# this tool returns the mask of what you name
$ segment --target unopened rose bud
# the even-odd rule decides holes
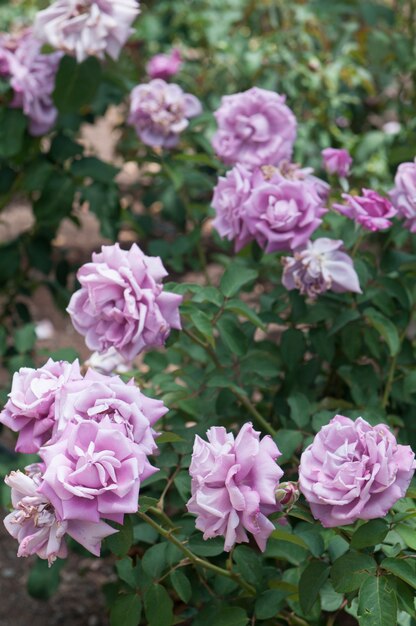
[[[291,508],[295,503],[298,499],[300,494],[298,487],[298,483],[292,482],[281,482],[275,492],[276,501],[280,503],[283,507],[287,508]]]

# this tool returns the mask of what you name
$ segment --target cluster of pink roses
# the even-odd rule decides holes
[[[19,434],[16,447],[19,452],[40,454],[41,462],[26,468],[26,473],[12,472],[5,480],[12,490],[12,511],[5,520],[6,529],[20,542],[18,556],[36,554],[52,563],[57,557],[67,554],[63,536],[67,534],[98,556],[102,539],[116,532],[106,521],[122,523],[125,514],[137,512],[139,491],[141,482],[157,470],[149,463],[148,456],[156,451],[154,424],[167,410],[162,402],[144,396],[132,380],[126,384],[118,376],[108,377],[89,369],[83,377],[77,363],[55,362],[51,359],[40,369],[24,368],[14,375],[9,399],[0,415],[0,421]]]

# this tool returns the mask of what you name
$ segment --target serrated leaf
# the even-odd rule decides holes
[[[374,546],[383,541],[389,529],[387,522],[381,519],[374,519],[360,526],[354,533],[351,540],[351,548],[360,549],[371,546]]]
[[[370,576],[361,584],[359,595],[358,610],[357,610],[360,626],[397,626],[397,600],[395,592],[388,578],[384,576]]]
[[[322,561],[316,560],[310,562],[305,569],[302,574],[299,581],[299,599],[302,610],[306,615],[310,612],[318,597],[321,589],[328,577],[331,569],[329,565]]]
[[[110,611],[110,626],[136,626],[140,623],[142,610],[142,605],[139,597],[135,594],[128,594],[118,597],[116,600]]]
[[[220,288],[225,297],[231,298],[235,296],[243,286],[257,278],[258,274],[255,270],[243,267],[239,264],[232,261],[222,276],[220,284]]]
[[[244,356],[247,351],[247,338],[237,325],[236,320],[234,320],[224,316],[218,320],[217,325],[221,338],[230,351],[238,356]]]
[[[403,523],[404,524],[399,524],[395,526],[395,530],[402,538],[405,542],[407,546],[413,550],[416,550],[416,535],[415,528]]]
[[[271,536],[272,538],[280,540],[289,542],[304,548],[308,549],[308,546],[303,539],[298,536],[293,534],[288,531],[279,528],[271,532]]]
[[[110,536],[105,539],[106,544],[109,548],[116,556],[121,557],[125,556],[130,548],[133,542],[133,529],[131,520],[129,516],[126,516],[123,525],[115,524],[116,528],[120,530],[115,534]]]
[[[282,606],[287,595],[286,591],[273,589],[269,589],[260,594],[255,603],[255,615],[260,620],[270,619],[274,617],[282,607]]]
[[[189,544],[189,548],[198,556],[217,556],[224,552],[224,538],[217,538],[205,540],[202,537],[202,535],[196,535],[190,538]]]
[[[370,307],[364,310],[364,315],[372,326],[377,330],[379,334],[383,337],[387,344],[391,355],[394,356],[398,354],[401,344],[398,332],[394,324],[385,316],[375,309]]]
[[[195,326],[212,347],[216,346],[215,345],[215,341],[213,335],[213,330],[210,318],[202,311],[192,311],[191,316],[192,321]]]
[[[377,566],[375,561],[371,556],[355,552],[347,552],[333,563],[331,570],[331,579],[335,590],[338,592],[348,593],[358,589],[366,578],[375,574]]]
[[[240,607],[225,607],[220,609],[216,615],[215,622],[215,626],[245,626],[248,622],[248,617],[244,609]]]
[[[110,164],[103,161],[95,157],[86,157],[73,161],[71,167],[71,171],[74,176],[82,178],[89,177],[98,182],[107,184],[116,176],[119,171],[119,169]]]
[[[171,626],[173,619],[173,602],[165,588],[162,585],[154,584],[147,589],[144,595],[144,603],[147,622],[147,626]]]
[[[381,566],[385,569],[393,574],[411,586],[416,590],[416,574],[415,570],[412,566],[408,561],[409,560],[394,558],[387,558],[382,561]]]
[[[171,582],[173,587],[181,600],[186,604],[188,603],[191,597],[192,593],[192,588],[188,578],[178,569],[171,572],[170,577]]]
[[[153,578],[159,578],[162,572],[166,566],[166,558],[167,542],[162,542],[164,543],[159,543],[147,549],[143,556],[141,563],[144,572]]]
[[[328,335],[332,336],[349,323],[359,318],[360,316],[359,312],[355,309],[348,309],[342,312],[337,318],[329,332]]]
[[[78,112],[80,108],[91,103],[98,89],[101,79],[101,66],[99,61],[94,57],[90,57],[81,63],[78,63],[75,58],[68,56],[64,56],[61,61],[55,79],[55,89],[53,93],[53,100],[56,106],[61,113],[73,113]]]
[[[226,302],[225,309],[230,311],[245,318],[253,323],[257,327],[264,330],[265,326],[260,318],[245,302],[235,299]]]
[[[125,558],[117,561],[115,565],[117,571],[118,577],[129,585],[130,587],[135,588],[136,586],[136,579],[132,560],[129,556]]]

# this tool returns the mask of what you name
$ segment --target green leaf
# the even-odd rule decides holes
[[[186,604],[190,601],[192,593],[192,588],[188,578],[183,574],[183,572],[177,569],[171,572],[170,578],[172,585],[180,599]]]
[[[331,336],[341,329],[349,323],[359,318],[360,316],[359,312],[355,309],[348,309],[341,312],[341,314],[337,317],[335,322],[327,335]]]
[[[125,516],[124,525],[114,524],[116,528],[119,528],[119,532],[106,538],[105,542],[107,546],[116,556],[121,557],[125,556],[133,543],[133,528],[130,516]]]
[[[11,157],[19,153],[23,146],[23,142],[27,121],[26,117],[20,109],[9,109],[4,106],[0,110],[0,157],[5,158]]]
[[[237,546],[233,552],[233,559],[236,564],[236,569],[246,581],[257,587],[261,586],[263,578],[262,563],[261,559],[258,554],[251,549],[245,546]]]
[[[326,562],[315,560],[309,563],[301,575],[299,582],[299,599],[302,610],[307,615],[311,610],[319,595],[320,590],[328,578],[331,568]]]
[[[16,275],[19,270],[20,264],[20,255],[18,241],[16,240],[6,244],[0,245],[0,283],[5,282]]]
[[[359,549],[377,545],[383,541],[389,529],[387,522],[381,519],[374,519],[364,524],[357,529],[352,536],[351,545],[352,548]]]
[[[388,578],[384,576],[370,576],[361,584],[359,595],[358,610],[357,610],[360,626],[397,626],[397,600],[395,592]]]
[[[289,531],[278,528],[271,533],[272,538],[280,540],[289,542],[304,548],[308,550],[308,546],[303,539],[298,536],[293,534]]]
[[[218,320],[217,325],[221,338],[230,351],[238,356],[244,356],[247,351],[247,338],[238,326],[237,320],[232,319],[224,316]]]
[[[95,157],[84,157],[84,158],[74,161],[71,166],[71,171],[74,176],[82,178],[89,177],[98,182],[107,184],[116,176],[119,171],[119,169]]]
[[[36,342],[36,338],[35,325],[32,323],[24,326],[18,329],[14,333],[14,344],[16,349],[20,354],[28,352],[33,348]]]
[[[381,566],[385,569],[393,574],[411,586],[416,590],[416,574],[415,570],[412,566],[408,561],[409,560],[394,558],[387,558],[382,561]]]
[[[274,617],[282,607],[282,606],[287,595],[286,591],[271,589],[263,592],[257,599],[255,605],[255,615],[259,620],[270,619]]]
[[[38,557],[30,571],[27,584],[28,593],[35,598],[42,600],[49,600],[58,589],[60,581],[60,571],[64,565],[64,561],[58,560],[54,563],[53,567],[49,567],[47,561],[39,558]]]
[[[55,80],[55,89],[53,95],[53,100],[58,109],[62,113],[76,113],[81,108],[91,103],[97,91],[101,81],[101,63],[94,57],[90,57],[81,63],[78,63],[75,58],[68,56],[64,56],[61,61]]]
[[[240,607],[224,607],[219,610],[216,616],[215,621],[215,626],[245,626],[248,622],[248,617],[244,609]]]
[[[136,588],[136,578],[132,560],[129,556],[125,558],[120,560],[116,562],[115,566],[117,571],[118,577],[125,582],[134,589]]]
[[[306,351],[306,344],[303,332],[297,329],[288,329],[282,334],[281,341],[281,354],[282,360],[289,370],[293,370],[303,358]]]
[[[170,431],[166,431],[162,433],[157,437],[157,443],[158,445],[164,443],[175,443],[182,442],[185,440],[184,439],[175,433],[174,433]]]
[[[197,329],[203,336],[212,347],[216,346],[215,345],[215,341],[213,335],[213,330],[210,317],[202,311],[197,310],[191,312],[191,319],[193,323]]]
[[[296,424],[300,428],[302,428],[308,424],[310,420],[311,410],[311,406],[308,398],[302,393],[298,392],[293,392],[287,401],[290,407],[291,411],[291,418]]]
[[[36,219],[37,225],[40,229],[45,229],[55,231],[58,227],[62,219],[71,213],[75,191],[75,187],[71,178],[67,174],[57,172],[48,179],[40,197],[36,201],[33,208]]]
[[[234,299],[227,302],[224,309],[231,311],[236,314],[241,316],[252,322],[255,326],[264,330],[265,326],[260,318],[246,303],[238,299]]]
[[[282,453],[282,456],[278,458],[280,463],[284,463],[288,462],[297,449],[299,449],[302,443],[303,437],[302,433],[296,430],[279,429],[278,433],[275,439],[277,445]]]
[[[189,544],[189,548],[198,556],[208,557],[209,556],[216,556],[224,552],[224,539],[219,537],[214,539],[204,540],[201,535],[196,535],[190,538]]]
[[[400,349],[400,340],[398,332],[394,324],[390,320],[375,309],[370,307],[364,310],[364,315],[372,326],[373,326],[384,339],[389,347],[390,353],[393,356],[397,355]]]
[[[155,498],[150,497],[142,495],[140,495],[139,504],[139,508],[140,512],[145,512],[151,507],[157,506],[158,500]]]
[[[232,261],[221,278],[220,287],[221,290],[224,295],[229,298],[234,297],[244,285],[256,279],[258,275],[257,271],[242,266],[234,261]]]
[[[59,133],[53,139],[49,153],[51,159],[60,163],[63,163],[67,160],[73,158],[82,154],[83,152],[83,146],[82,146],[66,135]]]
[[[155,545],[146,550],[142,559],[142,563],[143,571],[147,574],[153,578],[159,578],[162,572],[166,566],[166,557],[167,543],[163,542]]]
[[[366,578],[375,574],[376,570],[376,562],[371,556],[355,552],[348,552],[336,560],[333,564],[331,570],[331,578],[334,588],[338,592],[342,592],[347,593],[358,589]]]
[[[416,535],[415,528],[403,523],[396,525],[395,529],[405,542],[407,546],[413,550],[416,550]]]
[[[128,594],[118,597],[116,600],[110,611],[110,626],[136,626],[140,623],[142,610],[142,606],[140,598],[135,594]]]
[[[4,355],[7,349],[7,332],[5,327],[4,326],[0,326],[0,356]]]
[[[165,588],[158,584],[154,584],[147,589],[144,595],[144,603],[147,622],[147,626],[171,626],[173,619],[173,602]]]

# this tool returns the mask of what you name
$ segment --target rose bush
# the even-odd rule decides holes
[[[106,555],[115,572],[104,588],[111,626],[192,624],[279,625],[374,624],[408,626],[413,623],[415,510],[414,467],[416,394],[414,329],[416,246],[412,232],[414,172],[413,34],[407,1],[394,8],[371,1],[351,6],[338,2],[255,3],[237,0],[229,5],[197,0],[190,11],[188,2],[58,1],[49,3],[12,3],[0,16],[2,31],[0,59],[0,193],[6,234],[0,248],[0,353],[5,364],[1,414],[0,471],[7,476],[1,490],[6,526],[20,556],[32,558],[29,589],[44,598],[52,593],[67,551]],[[87,347],[72,340],[75,335],[42,339],[37,289],[49,290],[55,306],[68,310]],[[84,250],[68,230],[68,217],[77,228],[96,222],[104,241],[88,236]],[[20,232],[15,230],[14,199],[25,200],[33,213]],[[105,153],[87,139],[96,122],[105,130]]]

